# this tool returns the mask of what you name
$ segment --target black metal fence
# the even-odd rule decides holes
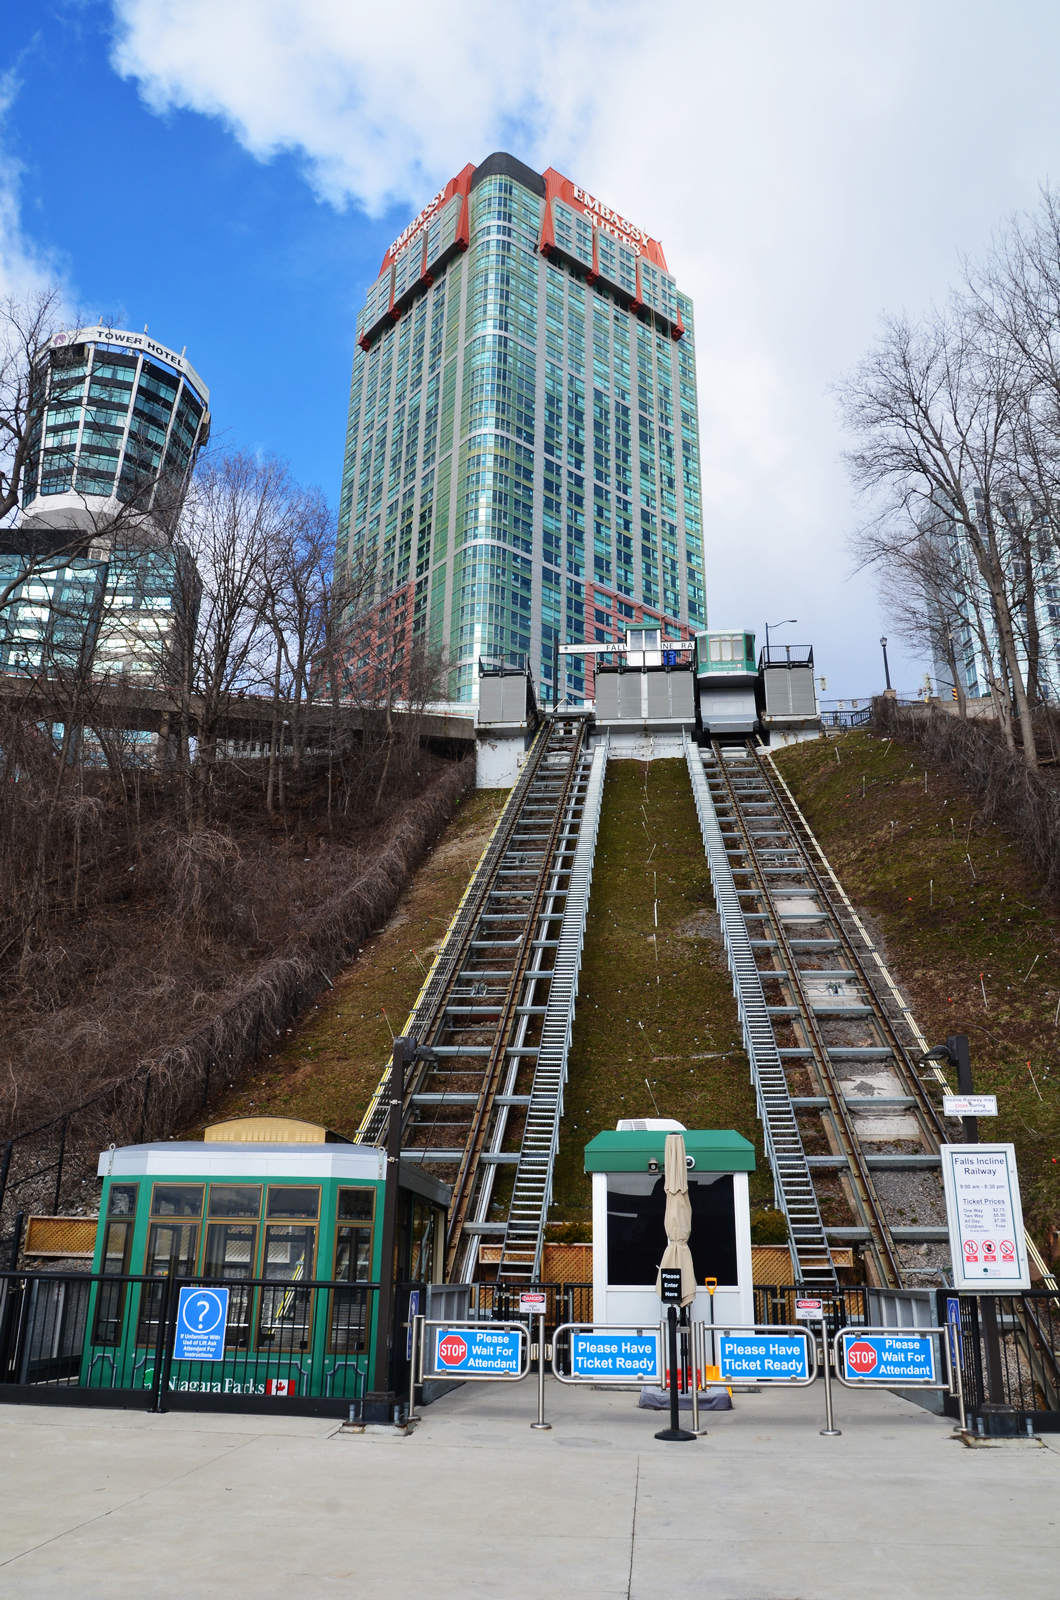
[[[32,1273],[0,1272],[0,1400],[114,1405],[160,1411],[172,1408],[237,1410],[285,1408],[299,1413],[346,1415],[371,1387],[378,1284],[315,1280],[181,1278],[82,1273]],[[228,1289],[227,1314],[217,1359],[180,1359],[176,1344],[179,1290],[194,1287]]]
[[[525,1292],[543,1292],[547,1295],[546,1331],[568,1322],[587,1323],[592,1321],[592,1283],[509,1283],[503,1282],[472,1284],[471,1312],[473,1317],[498,1321],[516,1321],[521,1317],[519,1295]]]
[[[823,1301],[824,1316],[829,1335],[833,1337],[844,1326],[870,1325],[871,1317],[868,1300],[869,1290],[862,1285],[825,1289],[786,1285],[755,1285],[754,1290],[754,1321],[756,1325],[791,1325],[796,1323],[796,1299],[811,1296]]]
[[[958,1345],[966,1412],[972,1429],[982,1426],[984,1433],[1025,1432],[1028,1422],[1035,1431],[1060,1431],[1060,1296],[1053,1290],[1032,1290],[1016,1295],[974,1295],[937,1290],[938,1323],[955,1322],[959,1329]],[[956,1416],[956,1402],[947,1402],[947,1412]]]

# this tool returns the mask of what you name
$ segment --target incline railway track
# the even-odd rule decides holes
[[[697,749],[689,740],[686,753],[712,873],[779,1203],[786,1213],[799,1281],[824,1287],[836,1280],[831,1250],[854,1245],[864,1250],[868,1278],[883,1288],[921,1285],[949,1260],[938,1147],[951,1136],[927,1085],[940,1088],[942,1072],[917,1066],[925,1042],[772,763],[751,744]]]
[[[544,722],[403,1031],[432,1049],[438,1061],[415,1063],[404,1092],[402,1160],[418,1162],[454,1188],[446,1244],[446,1279],[470,1282],[478,1276],[481,1242],[499,1244],[498,1277],[534,1281],[538,1276],[549,1203],[607,752],[605,743],[588,752],[584,719],[558,716]],[[385,1143],[389,1098],[385,1074],[356,1136],[360,1142]]]

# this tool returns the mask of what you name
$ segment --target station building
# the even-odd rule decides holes
[[[626,629],[644,622],[682,639],[706,624],[693,306],[678,288],[658,240],[553,169],[539,174],[506,153],[496,153],[448,182],[389,248],[358,318],[336,556],[336,589],[350,594],[345,672],[350,691],[371,683],[377,658],[423,646],[453,663],[450,698],[477,702],[481,659],[531,669],[544,701],[554,699],[555,645],[623,643]],[[562,657],[560,693],[575,700],[593,697],[592,657]]]

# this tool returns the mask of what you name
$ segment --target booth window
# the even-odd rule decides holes
[[[608,1281],[610,1285],[654,1287],[661,1258],[666,1248],[664,1178],[662,1174],[622,1173],[607,1176],[607,1217]],[[729,1174],[688,1174],[692,1221],[689,1242],[697,1284],[712,1276],[722,1287],[738,1284],[733,1177]]]
[[[247,1348],[249,1339],[253,1289],[245,1282],[254,1276],[257,1235],[257,1223],[212,1222],[207,1225],[203,1272],[205,1277],[223,1279],[229,1286],[228,1310],[225,1334],[225,1347]],[[211,1211],[213,1203],[213,1192],[211,1192]]]
[[[120,1276],[128,1273],[138,1189],[138,1184],[112,1185],[109,1194],[101,1266],[102,1274]],[[126,1286],[120,1283],[108,1284],[100,1284],[97,1294],[93,1332],[93,1343],[105,1345],[114,1345],[120,1343],[124,1311]]]
[[[341,1225],[337,1228],[334,1279],[341,1282],[371,1282],[371,1260],[372,1232],[370,1228],[346,1226]]]
[[[371,1278],[372,1235],[375,1201],[375,1188],[343,1188],[338,1191],[334,1279],[344,1284],[355,1285],[369,1282]],[[330,1350],[337,1355],[351,1355],[363,1352],[367,1347],[365,1339],[369,1298],[368,1292],[359,1288],[336,1288],[331,1291]]]
[[[353,1221],[372,1222],[374,1217],[375,1199],[375,1188],[367,1186],[355,1188],[339,1188],[337,1214],[340,1221]]]

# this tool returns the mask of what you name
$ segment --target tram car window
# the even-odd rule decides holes
[[[305,1349],[309,1343],[310,1292],[298,1285],[312,1278],[317,1230],[315,1225],[266,1222],[261,1277],[274,1283],[291,1287],[263,1287],[260,1292],[258,1327],[258,1346],[279,1347],[286,1350]],[[319,1188],[269,1187],[266,1217],[317,1217],[319,1213]]]
[[[100,1270],[103,1274],[119,1276],[128,1274],[139,1184],[114,1184],[110,1190]],[[123,1284],[103,1284],[97,1296],[93,1333],[93,1343],[109,1346],[120,1343],[127,1287]]]
[[[168,1219],[201,1218],[204,1193],[204,1185],[156,1184],[152,1188],[151,1211],[152,1220],[149,1229],[143,1272],[152,1276],[189,1277],[196,1271],[200,1223]],[[163,1295],[163,1283],[143,1285],[136,1338],[139,1345],[151,1344],[156,1340]]]

